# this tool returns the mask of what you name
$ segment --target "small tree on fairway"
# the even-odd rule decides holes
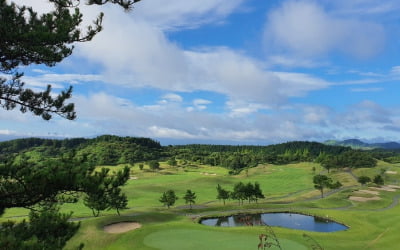
[[[254,187],[254,192],[253,192],[256,203],[258,202],[258,199],[262,199],[266,197],[264,196],[260,187],[260,184],[257,182],[255,182]]]
[[[217,190],[218,194],[217,195],[217,199],[222,200],[223,200],[223,204],[225,205],[225,201],[230,198],[230,192],[224,189],[218,184],[217,186]]]
[[[195,193],[190,190],[187,190],[185,195],[184,197],[186,204],[189,203],[190,207],[191,210],[192,208],[192,204],[194,204],[196,199],[197,198]]]
[[[177,162],[175,158],[173,157],[171,158],[167,161],[168,165],[173,166],[177,166]]]
[[[245,197],[248,201],[250,203],[254,198],[255,200],[254,195],[254,185],[250,182],[248,182],[244,187],[244,191]]]
[[[170,206],[174,205],[176,201],[178,198],[173,190],[167,190],[169,191],[162,193],[164,194],[160,197],[159,201],[164,204],[165,207],[166,205],[169,210]]]
[[[370,177],[366,176],[361,176],[358,178],[358,182],[363,185],[367,184],[367,183],[371,182],[371,181]]]
[[[321,198],[323,198],[323,194],[324,188],[338,188],[343,185],[339,182],[338,181],[335,183],[332,182],[332,179],[325,175],[315,175],[313,179],[313,181],[315,189],[316,189],[320,190],[321,194]]]
[[[155,160],[151,161],[148,163],[150,169],[153,170],[158,170],[160,166],[159,162]]]
[[[378,185],[383,185],[384,183],[384,181],[381,175],[376,175],[373,180],[374,183]]]
[[[233,193],[232,191],[231,196],[234,199],[238,200],[239,204],[243,204],[243,200],[245,200],[247,198],[246,193],[246,185],[242,182],[240,182],[234,185]]]

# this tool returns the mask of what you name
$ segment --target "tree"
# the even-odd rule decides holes
[[[188,202],[190,206],[190,209],[192,209],[192,204],[194,204],[196,199],[197,198],[195,193],[190,190],[187,190],[185,195],[184,197],[186,205]]]
[[[153,170],[158,170],[160,166],[159,162],[155,160],[151,160],[153,161],[149,161],[148,164],[150,169]]]
[[[167,161],[168,165],[173,166],[177,166],[177,162],[175,158],[176,157],[172,157]]]
[[[165,207],[166,205],[169,210],[170,206],[173,206],[178,198],[173,190],[169,190],[165,192],[164,192],[162,196],[160,197],[159,201],[164,204]]]
[[[260,187],[260,184],[257,182],[255,182],[254,187],[254,197],[257,204],[258,200],[258,199],[262,199],[265,198],[264,193],[263,195],[262,191]]]
[[[250,203],[254,198],[255,200],[254,195],[254,185],[250,182],[248,182],[244,187],[244,193],[245,197],[248,201]]]
[[[338,188],[343,185],[338,181],[335,183],[333,183],[332,179],[325,175],[322,175],[318,174],[320,175],[315,175],[313,178],[314,188],[320,190],[321,194],[321,198],[323,198],[323,192],[325,188],[330,188],[334,189]]]
[[[70,217],[68,214],[60,214],[57,207],[50,204],[47,204],[39,210],[31,210],[29,217],[29,223],[25,220],[19,223],[17,223],[10,221],[3,223],[0,232],[0,249],[44,249],[48,250],[53,249],[62,249],[66,243],[77,231],[80,225],[79,223],[72,223],[68,221]],[[82,243],[79,249],[83,247]]]
[[[51,119],[54,113],[71,120],[76,118],[73,103],[65,104],[66,100],[72,97],[72,86],[53,98],[50,84],[43,92],[37,92],[24,88],[25,83],[21,81],[23,73],[18,72],[18,67],[34,64],[43,64],[51,67],[72,54],[74,48],[73,44],[77,42],[85,42],[89,41],[102,30],[103,12],[98,17],[87,29],[85,33],[81,31],[82,15],[78,9],[79,1],[71,0],[49,0],[55,6],[53,11],[40,15],[28,6],[18,6],[5,0],[0,0],[0,28],[1,32],[0,43],[0,73],[12,75],[10,78],[0,77],[0,106],[8,110],[18,107],[22,113],[29,111],[47,120]],[[117,4],[129,10],[137,0],[89,0],[88,5],[102,5],[108,3]]]
[[[367,183],[371,182],[371,178],[367,176],[361,176],[358,178],[358,182],[363,185],[367,184]]]
[[[247,198],[246,193],[246,185],[242,182],[238,182],[240,183],[235,184],[233,190],[232,194],[231,192],[231,197],[234,199],[238,200],[239,204],[243,204],[243,200],[245,200]]]
[[[329,173],[331,169],[335,168],[339,168],[340,164],[341,164],[339,158],[337,156],[333,156],[332,155],[325,157],[321,162],[322,167],[323,167],[328,170],[328,174]]]
[[[374,183],[378,185],[382,185],[384,184],[384,180],[381,175],[376,175],[373,180]]]
[[[218,184],[217,187],[217,199],[222,200],[223,200],[223,204],[225,205],[225,201],[230,198],[230,192],[224,189],[219,185],[221,184]]]
[[[29,112],[46,120],[51,119],[55,114],[70,120],[75,119],[76,115],[73,103],[65,103],[72,97],[72,86],[57,95],[52,94],[50,85],[43,91],[36,91],[25,87],[22,77],[21,67],[36,64],[53,66],[72,54],[74,48],[73,44],[79,42],[88,42],[102,30],[103,13],[99,14],[93,25],[88,27],[86,31],[81,31],[82,15],[79,9],[80,0],[48,0],[54,7],[52,11],[40,15],[28,6],[18,6],[10,1],[0,0],[0,74],[0,106],[8,111],[17,108],[23,113]],[[98,182],[98,187],[91,183],[94,179],[94,167],[70,158],[68,163],[61,159],[34,164],[26,162],[16,165],[9,158],[0,167],[0,215],[8,208],[17,207],[34,208],[29,224],[25,222],[14,225],[7,223],[0,226],[0,248],[10,240],[15,239],[18,245],[6,245],[5,249],[61,249],[65,243],[76,231],[78,225],[68,221],[70,215],[59,214],[58,210],[40,209],[45,208],[43,204],[55,204],[63,200],[75,201],[78,193],[84,192],[102,199],[106,197],[101,195],[101,187],[108,178]],[[130,9],[137,0],[87,0],[88,5],[101,5],[109,3],[120,5],[125,9]],[[35,226],[37,230],[42,229],[42,236],[32,231]]]
[[[100,172],[94,173],[86,196],[84,202],[87,207],[91,208],[94,216],[98,216],[101,211],[108,209],[116,209],[119,216],[120,214],[119,209],[126,209],[127,205],[127,199],[126,195],[121,192],[120,186],[124,186],[129,178],[129,167],[126,166],[122,171],[118,171],[116,175],[109,175],[109,169],[102,168]]]

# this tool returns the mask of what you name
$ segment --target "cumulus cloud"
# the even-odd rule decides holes
[[[266,46],[273,46],[282,50],[292,52],[299,55],[307,57],[316,57],[325,55],[331,52],[340,52],[354,56],[358,58],[368,58],[375,55],[383,49],[385,41],[385,30],[380,24],[372,22],[359,20],[354,18],[338,17],[327,11],[315,1],[302,0],[298,1],[286,1],[278,8],[270,12],[268,16],[264,34],[265,42]]]
[[[394,114],[391,110],[387,109],[376,103],[368,100],[363,101],[347,108],[346,113],[343,113],[339,116],[336,119],[337,124],[340,124],[345,127],[352,128],[361,128],[376,127],[380,127],[384,125],[391,125],[393,121],[392,118]]]
[[[362,8],[362,1],[329,0],[313,1],[297,0],[281,1],[278,7],[269,11],[263,32],[265,45],[269,53],[265,62],[262,57],[251,57],[246,52],[227,47],[184,47],[169,38],[169,34],[187,29],[195,29],[204,25],[224,25],[229,15],[238,11],[245,4],[244,0],[225,1],[221,0],[190,1],[172,0],[166,4],[161,0],[146,0],[139,3],[131,13],[123,13],[119,7],[111,5],[100,7],[82,5],[86,26],[101,11],[105,11],[104,30],[89,43],[77,44],[75,52],[61,67],[71,69],[72,74],[61,74],[38,70],[25,78],[31,88],[40,88],[48,84],[60,89],[70,84],[82,84],[78,87],[89,93],[76,92],[72,100],[76,105],[78,119],[73,122],[56,118],[44,124],[40,118],[30,119],[32,115],[23,115],[13,110],[12,120],[0,110],[0,117],[4,122],[0,128],[0,135],[13,132],[7,128],[13,127],[18,134],[25,129],[14,124],[27,124],[36,130],[36,135],[84,136],[103,134],[112,134],[161,138],[176,138],[190,140],[216,140],[241,143],[250,142],[260,144],[296,140],[323,140],[338,134],[360,136],[364,133],[379,134],[385,127],[394,133],[400,122],[399,114],[374,102],[364,101],[340,112],[331,107],[292,103],[293,97],[304,97],[317,90],[333,88],[338,84],[321,78],[309,70],[318,67],[331,67],[325,56],[337,52],[359,58],[369,58],[380,51],[385,42],[385,29],[374,19],[360,18],[361,13],[386,13],[386,7],[380,3],[374,11],[372,3],[378,4],[377,0],[365,0],[367,5]],[[400,67],[395,66],[389,74],[381,75],[370,73],[353,72],[368,79],[349,78],[352,80],[340,84],[361,84],[381,82],[385,79],[399,79]],[[156,90],[157,94],[143,105],[135,103],[129,95],[143,89],[149,92]],[[50,6],[47,1],[29,1],[18,0],[44,10]],[[383,88],[366,87],[349,89],[354,92],[367,92],[378,91]],[[86,83],[105,83],[110,91],[88,87]],[[359,8],[352,16],[345,11],[347,3]],[[297,67],[308,69],[298,72],[286,70]],[[276,66],[286,67],[277,71]]]
[[[125,21],[127,25],[112,24],[113,28],[106,29],[90,44],[81,45],[78,50],[80,55],[103,65],[105,69],[104,74],[106,81],[115,84],[121,84],[128,87],[135,88],[148,87],[171,91],[211,91],[225,95],[231,100],[273,104],[283,102],[289,96],[303,95],[308,91],[326,87],[324,83],[304,74],[300,74],[296,76],[299,80],[294,79],[290,74],[277,73],[267,70],[262,62],[226,48],[207,48],[199,50],[184,50],[167,39],[163,32],[147,23],[133,20],[127,16]],[[110,48],[110,44],[117,44],[119,46]],[[108,53],[102,53],[109,50],[113,51]],[[308,78],[306,82],[302,80]]]

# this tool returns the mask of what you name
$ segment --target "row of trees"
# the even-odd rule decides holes
[[[347,151],[342,153],[338,155],[330,155],[323,153],[320,154],[316,160],[316,162],[319,162],[324,168],[328,170],[328,174],[332,169],[342,169],[347,167],[350,168],[375,167],[377,163],[376,159],[372,156],[370,152],[358,150]]]
[[[335,168],[343,168],[348,167],[353,168],[368,167],[372,167],[376,166],[376,160],[373,152],[357,150],[353,150],[349,147],[335,146],[331,146],[315,142],[290,142],[286,143],[267,146],[238,146],[216,145],[198,145],[172,146],[168,147],[169,155],[177,159],[201,163],[215,166],[217,165],[231,169],[231,173],[235,174],[246,168],[254,167],[261,163],[284,164],[298,162],[307,162],[314,161],[320,163],[329,171]]]
[[[169,208],[175,204],[176,200],[180,199],[176,196],[176,195],[174,190],[169,190],[165,192],[164,192],[160,198],[159,199],[160,202],[169,209]],[[195,204],[195,201],[197,197],[195,193],[188,189],[183,197],[183,200],[184,198],[186,204],[189,204],[190,208],[191,210],[192,208],[192,204]]]
[[[223,188],[218,184],[216,190],[217,188],[217,199],[222,200],[225,206],[225,201],[229,199],[238,200],[239,204],[243,204],[243,200],[248,200],[249,203],[253,201],[257,203],[259,198],[260,199],[265,198],[258,182],[253,183],[249,182],[246,185],[245,183],[241,182],[234,184],[233,191],[229,191]]]

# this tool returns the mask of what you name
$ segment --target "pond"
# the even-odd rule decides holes
[[[349,228],[346,226],[324,218],[294,213],[264,213],[262,214],[249,214],[245,215],[243,214],[235,215],[224,217],[213,218],[209,218],[201,220],[201,224],[212,226],[230,227],[243,226],[260,226],[268,224],[270,226],[278,226],[288,228],[295,229],[318,232],[332,232],[344,230]]]

